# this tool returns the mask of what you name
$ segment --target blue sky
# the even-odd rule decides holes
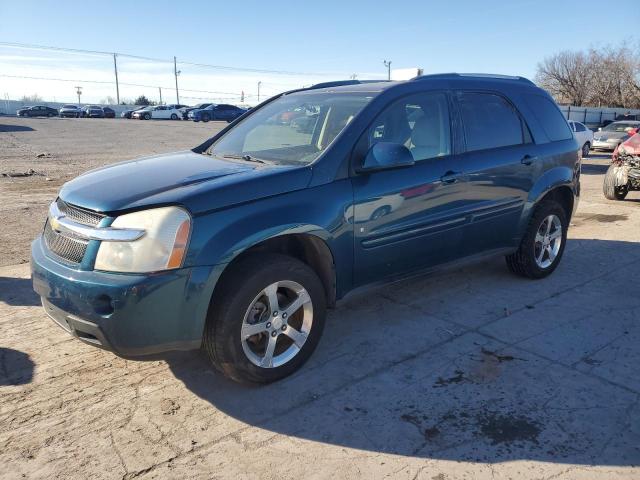
[[[640,25],[640,12],[632,8],[607,13],[607,19],[619,14],[620,22],[603,21],[603,9],[607,10],[603,1],[580,0],[499,1],[495,0],[446,2],[396,0],[392,2],[358,1],[191,1],[62,1],[0,0],[0,41],[126,53],[154,57],[220,65],[312,73],[307,75],[256,74],[179,65],[181,86],[186,89],[225,92],[213,94],[184,91],[191,103],[215,95],[256,95],[257,81],[262,81],[262,95],[271,94],[283,89],[358,73],[358,78],[385,78],[383,59],[392,59],[392,68],[423,67],[426,73],[451,71],[504,73],[534,77],[537,62],[562,49],[587,49],[592,46],[617,45],[624,41],[637,45],[639,36],[621,25]],[[0,74],[100,81],[113,81],[112,60],[106,57],[80,55],[40,50],[0,47]],[[0,77],[0,95],[7,93],[13,98],[32,93],[65,101],[73,100],[73,85],[69,82],[28,80]],[[120,58],[121,82],[168,87],[173,84],[172,65]],[[84,87],[87,101],[98,101],[106,95],[115,95],[113,86],[87,83]],[[120,95],[131,98],[141,93],[158,97],[157,88],[124,86]],[[164,95],[170,102],[176,98],[167,90]]]

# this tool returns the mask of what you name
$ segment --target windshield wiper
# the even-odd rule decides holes
[[[243,155],[231,154],[226,154],[222,155],[223,158],[238,159],[247,161],[251,162],[262,163],[266,163],[265,161],[247,154]]]

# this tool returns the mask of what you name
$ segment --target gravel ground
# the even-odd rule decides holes
[[[551,278],[531,282],[508,274],[501,258],[430,277],[401,282],[345,301],[330,313],[322,342],[309,363],[297,374],[272,386],[250,388],[233,384],[211,371],[200,352],[171,354],[143,361],[125,360],[72,339],[46,317],[30,285],[27,261],[28,244],[42,226],[46,208],[61,183],[84,170],[126,158],[193,146],[221,125],[168,122],[8,119],[0,119],[0,173],[34,170],[44,176],[0,179],[3,227],[0,238],[0,314],[0,478],[87,479],[333,478],[472,479],[640,479],[640,307],[638,271],[640,264],[640,195],[634,193],[624,202],[605,201],[600,190],[608,161],[604,154],[586,158],[583,170],[583,198],[573,222],[564,260]]]

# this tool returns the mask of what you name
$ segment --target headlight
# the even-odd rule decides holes
[[[144,273],[179,268],[182,264],[186,252],[191,226],[191,217],[184,209],[177,207],[161,207],[127,214],[117,217],[111,226],[115,228],[132,228],[145,230],[145,234],[139,239],[131,242],[103,241],[100,246],[95,264],[95,269],[104,271],[134,273]]]

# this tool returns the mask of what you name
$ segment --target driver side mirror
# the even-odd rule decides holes
[[[410,166],[414,165],[415,161],[409,149],[403,144],[388,142],[377,142],[370,148],[365,157],[362,165],[357,170],[358,173],[373,172],[377,171]]]

